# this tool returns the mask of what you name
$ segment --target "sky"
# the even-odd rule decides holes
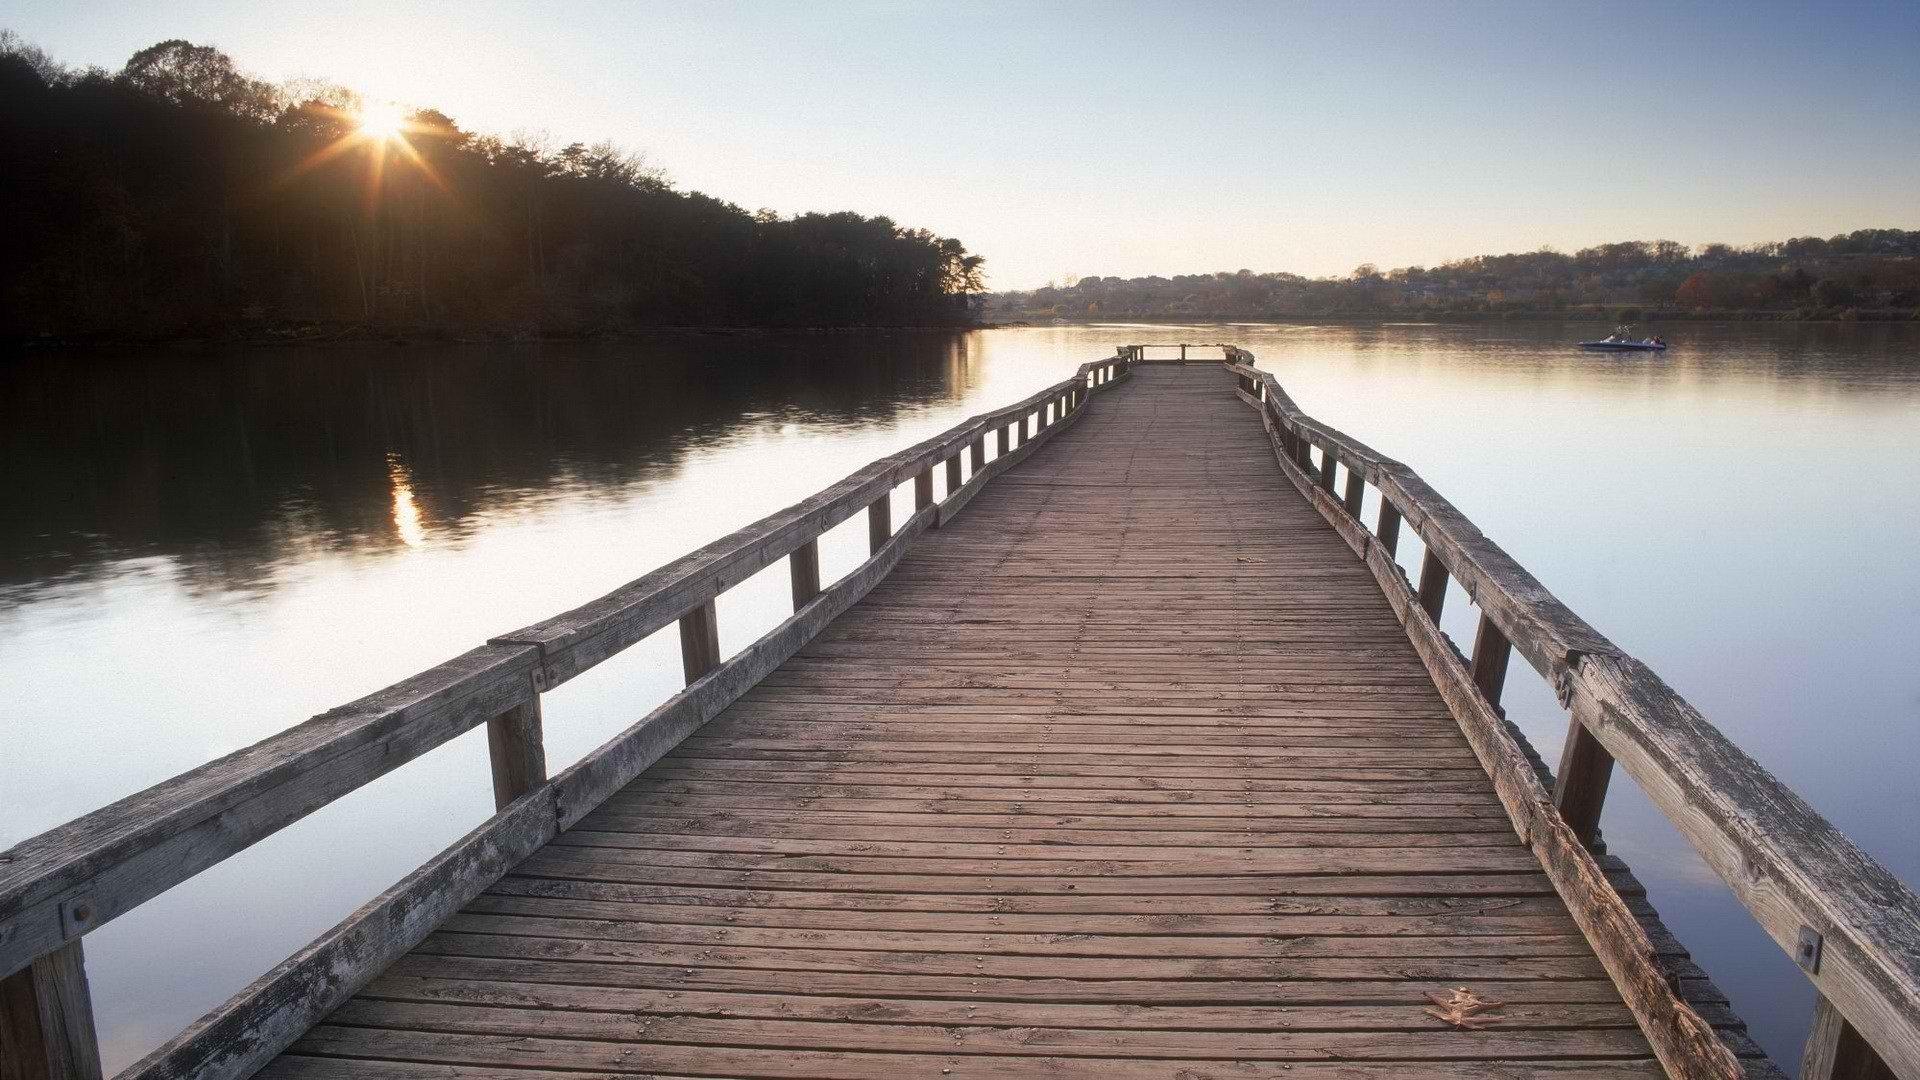
[[[1346,274],[1363,261],[1389,268],[1484,254],[1634,239],[1743,243],[1872,227],[1920,228],[1920,0],[1881,4],[1460,2],[1066,4],[499,2],[464,3],[0,0],[0,22],[67,64],[118,69],[135,50],[174,36],[220,47],[258,78],[325,77],[379,98],[443,110],[469,131],[547,131],[556,145],[607,138],[644,152],[682,188],[781,213],[850,209],[956,237],[987,258],[989,287],[1015,290],[1073,276],[1284,270],[1316,276]]]

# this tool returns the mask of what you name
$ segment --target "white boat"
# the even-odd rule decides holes
[[[1582,348],[1606,351],[1665,351],[1668,347],[1665,341],[1659,337],[1641,338],[1633,338],[1628,335],[1627,328],[1622,327],[1606,338],[1595,340],[1581,341],[1577,343]]]

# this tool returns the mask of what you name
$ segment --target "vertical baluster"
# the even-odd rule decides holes
[[[1505,716],[1500,704],[1511,651],[1510,641],[1490,616],[1483,612],[1478,624],[1472,653],[1471,672],[1474,683],[1499,715]]]
[[[0,979],[0,1076],[52,1080],[100,1080],[102,1073],[81,938],[75,937],[20,971]]]
[[[1439,556],[1429,547],[1425,554],[1418,589],[1419,601],[1435,624],[1439,622],[1445,599],[1448,577],[1446,569]]]
[[[946,492],[949,497],[962,486],[962,470],[960,453],[956,453],[946,460]]]
[[[1004,456],[1010,452],[1010,442],[1011,424],[1006,424],[997,429],[997,456]]]
[[[518,798],[544,783],[547,777],[543,740],[542,716],[538,681],[530,680],[527,698],[488,721],[487,732],[496,810],[503,809]]]
[[[798,611],[820,593],[820,567],[817,536],[798,546],[789,557],[794,611]],[[950,466],[957,464],[957,457],[950,462]]]
[[[1378,518],[1375,535],[1389,556],[1393,556],[1396,552],[1401,519],[1400,512],[1383,493],[1380,503]]]
[[[714,600],[711,599],[681,616],[679,623],[685,681],[690,685],[719,665],[721,659],[717,631],[717,614]]]
[[[984,434],[975,439],[971,445],[970,450],[971,465],[974,475],[978,474],[985,464],[985,438]]]
[[[1570,719],[1567,739],[1559,762],[1555,783],[1554,800],[1563,818],[1583,845],[1595,849],[1599,835],[1599,825],[1614,762],[1613,757],[1595,737],[1579,717]]]
[[[891,492],[889,491],[869,505],[868,512],[870,554],[877,554],[892,537],[891,510]]]
[[[1802,1080],[1897,1080],[1896,1074],[1823,995],[1816,994],[1813,1025],[1805,1045],[1800,1076]]]
[[[933,505],[933,475],[930,466],[916,475],[914,479],[914,496],[916,513]]]
[[[1330,445],[1323,449],[1322,463],[1319,478],[1319,486],[1329,495],[1334,495],[1336,491],[1336,476],[1337,458]]]
[[[1345,490],[1344,505],[1346,512],[1357,521],[1362,513],[1364,490],[1364,476],[1350,467]]]

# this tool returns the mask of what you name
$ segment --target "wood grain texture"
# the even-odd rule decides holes
[[[1265,433],[1218,366],[1117,371],[1113,391],[1059,416],[900,530],[898,562],[797,650],[771,654],[753,677],[608,770],[577,796],[556,777],[566,830],[474,899],[264,1072],[277,1077],[590,1074],[810,1076],[1659,1076],[1652,1049],[1507,811],[1368,569],[1274,468]],[[1509,1003],[1509,1020],[1483,1031],[1456,1031],[1424,1013],[1428,995],[1462,984]],[[1655,939],[1679,979],[1714,994],[1676,944]],[[1735,1045],[1745,1038],[1722,999],[1701,1006]]]
[[[326,804],[497,715],[524,698],[539,652],[526,645],[491,645],[472,650],[441,665],[28,840],[5,852],[0,862],[0,976],[16,972],[69,940],[62,912],[82,903],[88,913],[82,930],[89,931]]]
[[[503,810],[518,798],[545,782],[547,778],[541,707],[538,693],[529,685],[526,699],[487,722],[489,753],[496,810]]]
[[[1365,470],[1384,501],[1399,510],[1428,548],[1419,591],[1422,603],[1438,618],[1441,572],[1450,574],[1574,713],[1573,767],[1589,775],[1564,792],[1583,837],[1593,832],[1610,758],[1618,761],[1784,950],[1794,956],[1805,932],[1823,941],[1821,964],[1808,972],[1827,1006],[1844,1018],[1866,1046],[1897,1074],[1920,1077],[1920,896],[1868,856],[1727,738],[1644,665],[1625,654],[1562,603],[1412,470],[1307,417],[1268,374],[1251,367],[1251,355],[1239,353],[1229,368],[1261,383],[1261,412],[1283,460],[1310,443],[1338,447],[1343,459]],[[1343,533],[1352,520],[1345,513],[1328,513],[1330,522]],[[1317,479],[1302,452],[1302,475]],[[1368,541],[1355,535],[1355,551],[1365,551]]]
[[[77,938],[56,951],[35,959],[29,967],[0,979],[0,1080],[99,1080],[102,1072],[82,943]]]

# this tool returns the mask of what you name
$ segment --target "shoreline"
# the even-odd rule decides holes
[[[422,324],[400,324],[308,322],[273,326],[262,329],[231,327],[216,330],[144,335],[101,334],[49,335],[0,343],[0,353],[71,352],[105,349],[193,351],[224,347],[308,348],[353,344],[404,347],[414,345],[536,345],[624,341],[659,335],[752,337],[756,336],[849,334],[856,333],[949,333],[1001,328],[1009,324],[994,323],[953,325],[740,326],[675,325],[568,332],[507,331],[473,326],[438,326]]]
[[[1791,312],[1603,313],[1507,312],[1338,314],[1265,318],[1138,316],[1058,316],[949,325],[739,326],[675,325],[554,333],[512,332],[468,326],[305,323],[264,328],[160,335],[48,335],[0,343],[0,355],[89,351],[108,349],[191,352],[225,348],[322,348],[334,345],[376,345],[400,348],[425,345],[506,345],[533,346],[638,340],[658,336],[764,337],[886,333],[899,334],[950,334],[992,330],[1114,324],[1181,326],[1203,324],[1272,325],[1337,325],[1482,324],[1499,322],[1614,324],[1624,321],[1631,324],[1686,323],[1860,324],[1889,325],[1920,321],[1920,311],[1894,310],[1850,313],[1851,317],[1810,317]]]
[[[1095,317],[1076,315],[1043,316],[984,324],[976,328],[1134,323],[1152,325],[1184,325],[1209,324],[1264,325],[1466,324],[1512,322],[1548,322],[1616,325],[1621,324],[1691,323],[1894,324],[1920,321],[1920,309],[1872,309],[1809,315],[1790,311],[1648,312],[1634,308],[1610,312],[1553,312],[1549,311],[1332,313],[1313,316],[1250,317],[1225,315],[1102,315]]]

